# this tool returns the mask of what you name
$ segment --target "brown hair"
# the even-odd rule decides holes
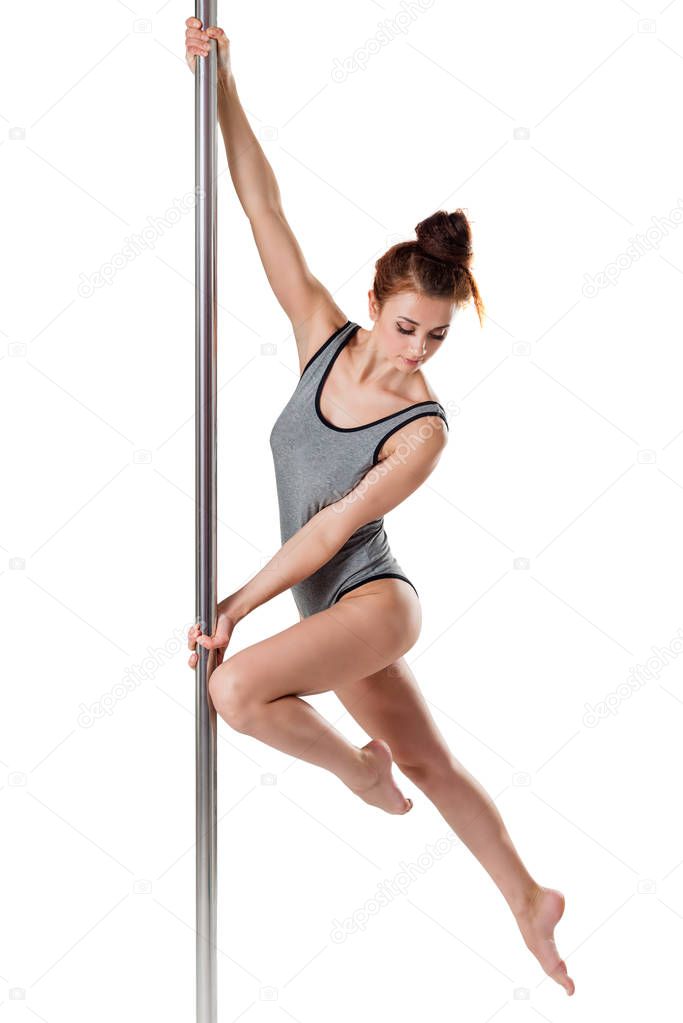
[[[441,210],[422,221],[415,227],[417,239],[396,244],[386,251],[376,262],[373,289],[380,308],[389,297],[404,291],[417,291],[429,296],[450,298],[458,306],[466,304],[471,298],[474,302],[480,324],[483,325],[484,305],[470,267],[473,255],[470,224],[462,209],[458,209],[451,213]]]

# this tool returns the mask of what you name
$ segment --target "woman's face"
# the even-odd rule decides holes
[[[371,292],[370,316],[374,321],[373,334],[380,349],[393,365],[405,373],[413,373],[422,367],[437,350],[448,334],[455,304],[449,299],[432,298],[413,292],[404,292],[388,299],[379,314]]]

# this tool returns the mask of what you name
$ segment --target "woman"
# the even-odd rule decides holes
[[[469,266],[472,257],[470,226],[462,211],[436,213],[416,227],[417,240],[395,245],[379,259],[368,305],[372,331],[348,320],[325,287],[312,275],[283,212],[274,173],[250,127],[238,96],[225,33],[216,26],[203,31],[199,19],[186,19],[186,58],[191,70],[216,40],[218,68],[218,115],[233,183],[250,224],[269,282],[291,322],[302,372],[292,397],[274,425],[270,439],[275,465],[283,546],[259,573],[219,603],[215,635],[205,636],[198,625],[189,630],[190,668],[197,666],[196,644],[215,651],[217,665],[208,682],[214,708],[229,725],[282,751],[329,770],[363,800],[395,815],[412,808],[392,777],[392,762],[427,795],[494,880],[511,908],[526,943],[545,971],[572,995],[575,987],[556,949],[552,933],[564,910],[563,893],[536,883],[520,860],[494,803],[449,750],[403,657],[419,637],[422,619],[418,594],[389,549],[382,517],[412,493],[434,471],[447,439],[447,418],[421,370],[447,337],[454,309],[473,299],[481,322],[483,305]],[[300,622],[223,660],[234,626],[251,611],[286,589],[291,589],[300,615]],[[372,740],[360,749],[352,745],[302,697],[332,690]]]

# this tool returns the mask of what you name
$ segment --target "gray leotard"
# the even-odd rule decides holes
[[[275,422],[270,435],[270,443],[274,460],[282,540],[283,544],[313,516],[324,507],[340,499],[352,490],[376,463],[383,444],[391,434],[412,420],[429,415],[439,415],[448,424],[444,408],[436,400],[421,401],[365,425],[343,428],[330,424],[321,414],[320,397],[324,384],[337,356],[360,326],[349,320],[330,336],[306,364],[291,398]],[[382,517],[362,525],[329,561],[310,576],[292,587],[292,594],[301,615],[305,617],[329,607],[350,590],[372,579],[391,577],[403,579],[416,589],[391,553]]]

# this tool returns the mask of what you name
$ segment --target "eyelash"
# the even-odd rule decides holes
[[[406,335],[412,335],[415,333],[412,331],[403,329],[398,323],[397,327],[400,333]],[[431,336],[436,340],[441,341],[445,339],[445,334],[440,336],[431,334]]]

